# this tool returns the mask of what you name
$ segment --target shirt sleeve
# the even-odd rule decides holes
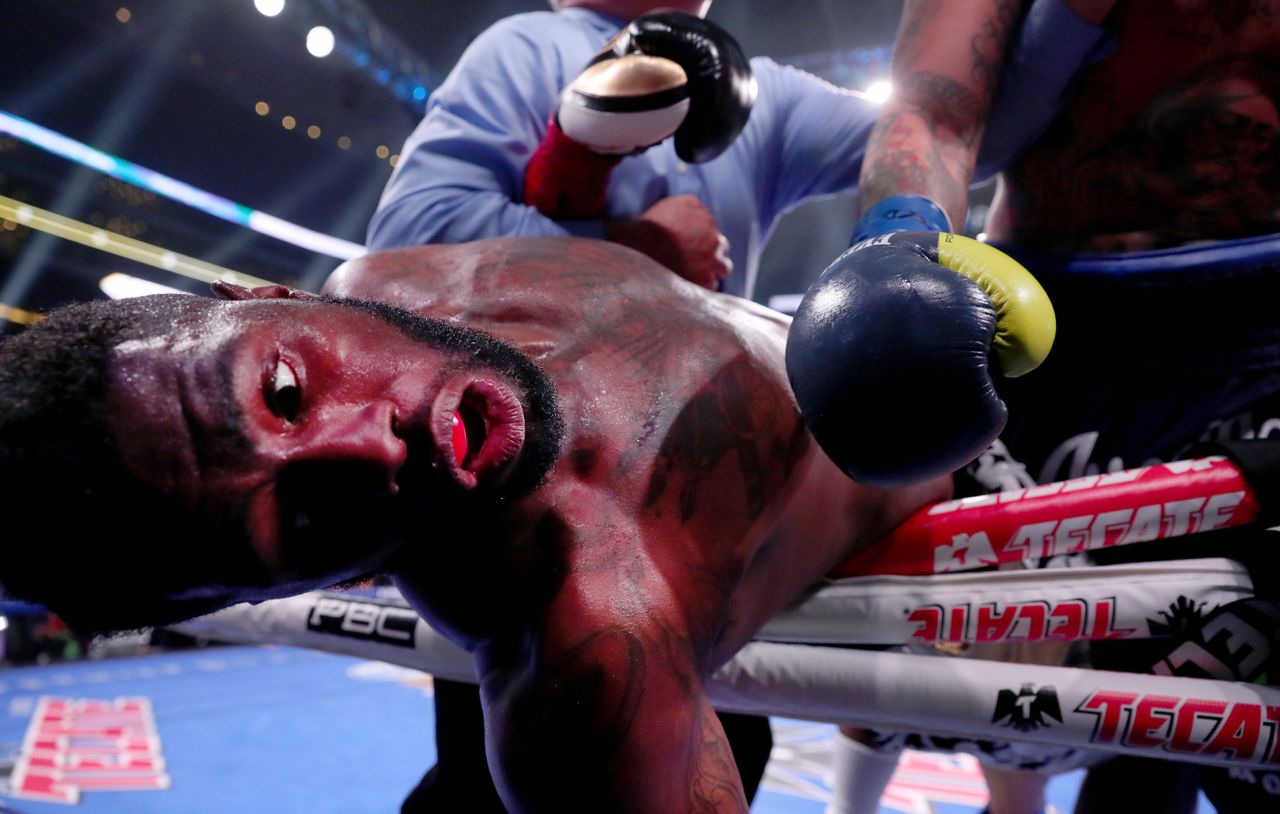
[[[465,52],[459,63],[429,101],[426,115],[404,145],[397,165],[368,228],[367,245],[370,250],[437,243],[453,243],[506,235],[603,237],[603,221],[555,222],[522,203],[524,168],[545,132],[547,120],[555,106],[567,72],[580,68],[564,65],[565,54],[578,50],[576,41],[561,49],[551,38],[587,38],[590,32],[571,29],[549,12],[504,19],[479,36]]]
[[[766,204],[762,209],[766,224],[809,197],[855,192],[869,136],[880,108],[862,96],[836,86],[809,73],[759,57],[751,62],[761,88],[757,107],[752,114],[751,128],[761,145],[756,166],[759,200]]]
[[[1037,0],[1030,8],[1008,53],[988,118],[974,174],[974,182],[984,180],[1014,162],[1042,135],[1073,99],[1083,69],[1113,52],[1116,45],[1115,32],[1104,26],[1089,22],[1060,0]]]

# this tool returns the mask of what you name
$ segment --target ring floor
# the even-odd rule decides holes
[[[91,814],[304,814],[395,814],[403,797],[434,759],[429,676],[381,663],[292,648],[267,646],[213,648],[0,671],[0,814],[41,814],[79,810]],[[830,798],[829,775],[832,726],[774,718],[775,746],[768,773],[752,811],[756,814],[822,814]],[[969,757],[907,753],[882,802],[882,814],[970,814],[984,807],[987,793],[975,760]],[[98,735],[120,726],[145,728],[154,738],[108,756]],[[1082,772],[1055,777],[1049,788],[1050,801],[1062,812],[1072,811]],[[48,794],[79,797],[76,803],[41,801],[15,794],[17,784]],[[102,790],[94,786],[124,784],[162,787],[143,790]],[[35,736],[73,733],[62,741]],[[25,750],[27,768],[14,776]],[[1202,798],[1199,814],[1214,811]]]

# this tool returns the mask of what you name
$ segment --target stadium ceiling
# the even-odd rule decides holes
[[[13,330],[21,317],[64,301],[101,296],[100,280],[115,271],[179,289],[196,290],[204,283],[174,271],[201,264],[313,288],[342,256],[247,225],[255,216],[356,245],[426,97],[477,34],[501,16],[547,8],[541,0],[481,0],[467,4],[434,0],[288,0],[274,17],[259,13],[253,0],[79,0],[73,3],[9,3],[0,30],[0,115],[11,117],[0,132],[0,229],[0,306],[0,330]],[[892,40],[901,0],[719,0],[710,16],[736,34],[748,52],[788,59],[821,73],[824,65],[842,70],[844,54]],[[322,59],[306,52],[306,32],[319,24],[334,32],[335,50]],[[200,207],[167,193],[186,185],[225,203]],[[61,152],[28,137],[33,131],[66,140]],[[60,236],[33,226],[53,223],[67,233]],[[156,247],[150,255],[134,243]]]

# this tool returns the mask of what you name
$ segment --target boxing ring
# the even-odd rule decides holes
[[[1243,565],[1221,558],[1070,569],[969,572],[1001,563],[1156,541],[1267,522],[1262,506],[1272,506],[1274,481],[1247,453],[1237,457],[1210,456],[942,503],[923,508],[882,543],[855,556],[823,584],[780,614],[713,676],[707,693],[720,710],[1144,756],[1247,769],[1280,766],[1280,689],[1249,683],[1260,678],[1280,621],[1280,610],[1253,597],[1253,583]],[[430,628],[399,597],[318,592],[252,606],[238,606],[177,626],[184,633],[243,643],[279,643],[386,661],[450,679],[475,682],[470,655]],[[1136,639],[1176,636],[1190,616],[1221,632],[1228,617],[1250,621],[1253,639],[1235,629],[1228,647],[1238,656],[1231,681],[1179,675],[1197,656],[1192,635],[1150,675],[852,649],[846,645],[939,645]]]

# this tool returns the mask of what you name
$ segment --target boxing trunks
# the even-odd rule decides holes
[[[1079,255],[1067,258],[1010,252],[1036,275],[1051,297],[1058,320],[1058,337],[1046,363],[1030,375],[1000,382],[1000,393],[1010,408],[1010,421],[1001,437],[1014,465],[1021,465],[1030,481],[1044,483],[1178,458],[1200,440],[1280,437],[1280,313],[1276,306],[1280,283],[1280,235],[1122,255]]]
[[[1045,256],[1010,251],[1039,278],[1054,303],[1059,329],[1054,348],[1042,368],[1022,378],[1001,383],[1001,394],[1010,408],[1010,421],[998,444],[971,468],[977,480],[1003,486],[1055,481],[1186,457],[1191,446],[1203,441],[1280,437],[1280,234],[1155,251],[1114,255]],[[1241,652],[1270,660],[1275,630],[1266,619],[1255,638],[1266,646],[1239,648],[1246,635],[1226,632],[1223,620],[1187,619],[1178,637],[1115,647],[1095,643],[1090,652],[1095,668],[1206,676],[1195,660],[1174,663],[1170,658],[1187,639],[1205,653],[1225,647],[1218,664]],[[1181,546],[1140,545],[1094,553],[1099,563],[1178,556],[1231,556],[1249,564],[1259,593],[1276,597],[1274,559],[1262,553],[1280,541],[1258,541],[1259,531],[1244,531],[1188,539]],[[1280,805],[1280,773],[1185,766],[1180,770],[1198,772],[1201,786],[1221,813],[1273,810]],[[1216,676],[1230,680],[1268,680],[1265,672],[1247,676],[1230,673]]]

